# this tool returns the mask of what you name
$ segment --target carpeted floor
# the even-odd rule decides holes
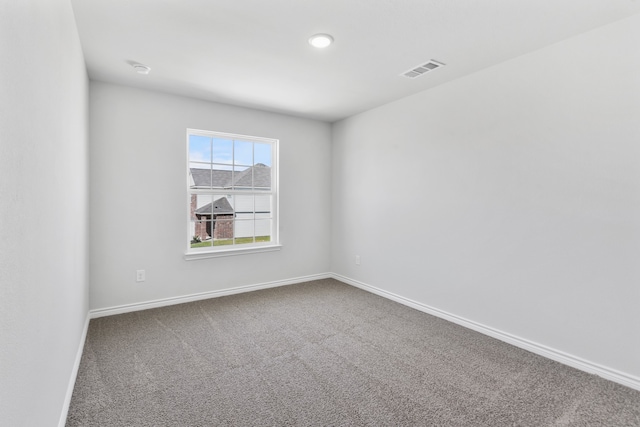
[[[560,364],[451,323],[330,279],[91,320],[66,426],[521,426],[640,426],[640,392]]]

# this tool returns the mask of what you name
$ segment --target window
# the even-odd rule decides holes
[[[278,222],[277,177],[278,141],[272,139],[187,129],[188,159],[188,213],[187,258],[195,258],[279,249]]]

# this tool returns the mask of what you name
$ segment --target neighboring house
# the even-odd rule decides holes
[[[214,239],[228,239],[236,237],[247,237],[255,235],[269,235],[269,228],[265,226],[264,232],[260,233],[261,223],[255,222],[254,218],[269,218],[271,211],[270,196],[260,196],[226,195],[212,196],[191,194],[190,213],[193,224],[192,231],[192,236],[198,236],[201,240]],[[218,170],[190,168],[191,189],[230,189],[239,190],[252,188],[252,180],[254,189],[271,189],[271,168],[263,164],[257,164],[242,171],[233,173],[229,170]]]
[[[193,236],[198,236],[202,241],[212,237],[215,239],[228,239],[234,237],[233,228],[233,220],[235,213],[227,198],[223,197],[196,209],[197,203],[197,196],[192,194],[191,201],[191,205],[192,219],[195,219],[195,224]]]

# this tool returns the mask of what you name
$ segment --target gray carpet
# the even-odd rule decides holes
[[[560,364],[451,323],[330,279],[91,320],[66,426],[525,426],[640,426],[640,392]]]

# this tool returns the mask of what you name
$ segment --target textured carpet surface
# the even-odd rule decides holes
[[[640,392],[552,361],[443,320],[330,279],[91,320],[89,331],[68,415],[67,426],[535,426],[640,426]]]

